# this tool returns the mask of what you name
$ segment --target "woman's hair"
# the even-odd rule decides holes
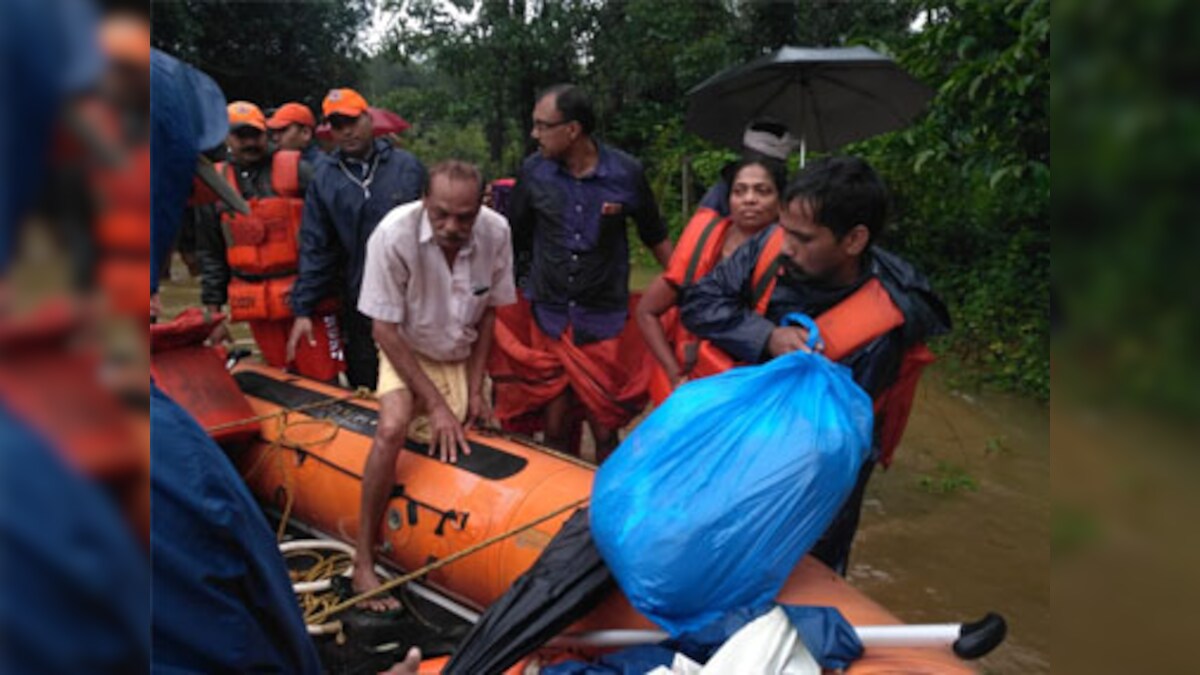
[[[783,194],[787,184],[786,167],[784,163],[778,160],[764,156],[755,154],[746,156],[739,160],[726,166],[722,173],[731,190],[738,173],[745,167],[756,165],[763,167],[771,178],[782,202]]]

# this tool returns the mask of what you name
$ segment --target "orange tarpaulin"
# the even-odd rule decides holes
[[[569,386],[582,406],[603,425],[616,429],[625,426],[644,409],[647,401],[647,388],[653,360],[632,318],[632,311],[641,295],[633,295],[630,299],[630,315],[621,334],[613,339],[577,346],[571,338],[570,327],[559,340],[548,337],[536,326],[529,302],[522,298],[516,304],[497,309],[494,347],[489,357],[488,370],[495,386],[495,413],[506,429],[530,432],[541,428],[541,410]]]

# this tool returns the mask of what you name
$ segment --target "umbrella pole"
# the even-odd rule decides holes
[[[805,167],[806,149],[806,142],[803,133],[800,138],[800,159],[799,166],[801,169]]]

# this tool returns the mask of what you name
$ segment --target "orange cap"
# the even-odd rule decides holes
[[[367,101],[357,92],[350,88],[331,89],[324,99],[322,105],[323,116],[327,118],[332,115],[342,115],[350,117],[357,117],[367,110],[368,106]]]
[[[316,121],[311,111],[306,105],[296,102],[288,102],[279,107],[266,123],[267,127],[274,130],[281,130],[292,124],[298,124],[309,127],[316,127]]]
[[[150,61],[151,45],[149,24],[143,19],[133,14],[119,13],[108,16],[100,25],[98,39],[102,51],[113,61],[137,66],[148,67]]]
[[[265,117],[258,105],[245,101],[234,101],[227,106],[229,127],[231,131],[246,125],[256,128],[262,131],[266,131]]]

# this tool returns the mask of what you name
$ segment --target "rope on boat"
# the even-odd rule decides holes
[[[563,513],[581,507],[589,501],[590,495],[569,503],[524,524],[494,536],[402,576],[389,580],[372,590],[360,594],[324,609],[313,617],[312,623],[323,623],[332,615],[350,608],[362,601],[382,594],[477,552],[497,543],[515,536]]]

